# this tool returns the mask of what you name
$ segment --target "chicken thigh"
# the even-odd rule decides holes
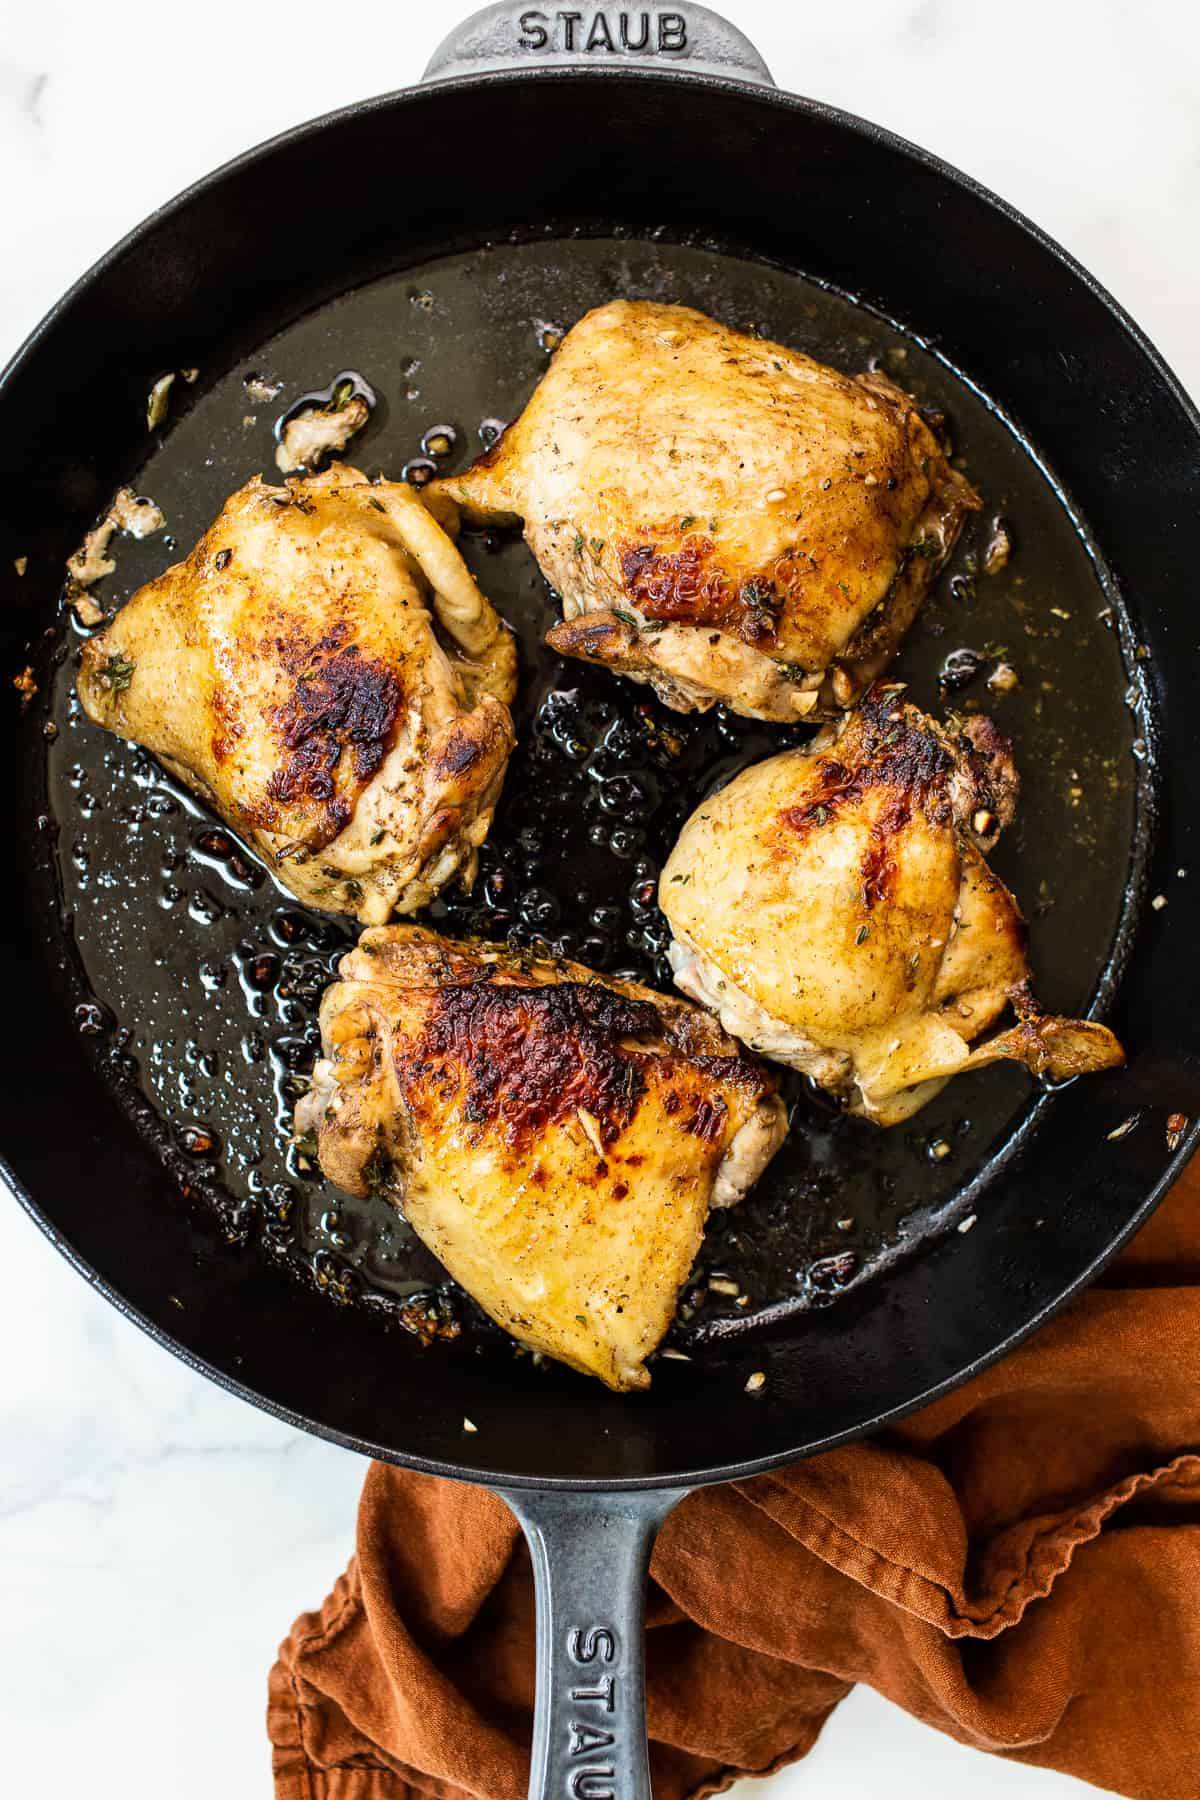
[[[341,980],[327,990],[321,1003],[322,1057],[296,1113],[296,1131],[331,1180],[351,1194],[387,1194],[460,1285],[515,1338],[621,1390],[648,1386],[645,1360],[663,1337],[698,1250],[709,1206],[733,1204],[751,1187],[786,1133],[786,1115],[772,1079],[707,1014],[629,982],[610,980],[580,966],[473,941],[453,942],[417,927],[393,925],[368,931],[340,964]]]
[[[1017,786],[1008,743],[986,717],[972,717],[958,733],[942,727],[902,700],[900,686],[879,684],[857,712],[813,742],[749,768],[700,806],[685,827],[662,874],[659,900],[674,933],[670,954],[677,984],[753,1048],[810,1076],[853,1111],[889,1126],[912,1116],[955,1074],[1006,1057],[1056,1079],[1121,1064],[1124,1054],[1113,1035],[1101,1025],[1043,1015],[1031,991],[1025,925],[1013,896],[988,867],[984,854],[1013,813]],[[1010,1003],[1017,1023],[988,1036]]]
[[[456,875],[469,885],[515,740],[508,705],[515,691],[515,646],[441,526],[405,484],[372,483],[352,468],[336,466],[323,475],[273,488],[256,478],[234,495],[188,557],[139,590],[106,629],[84,644],[78,687],[83,707],[95,722],[146,747],[248,840],[284,885],[301,900],[374,923],[423,905]]]
[[[477,521],[518,520],[543,571],[562,598],[564,617],[546,641],[563,654],[590,659],[652,686],[665,703],[681,711],[704,710],[718,701],[747,716],[782,721],[832,716],[860,696],[891,659],[978,496],[952,467],[910,397],[881,374],[844,375],[784,346],[740,333],[686,307],[617,300],[586,315],[567,335],[519,420],[464,474],[435,484]]]

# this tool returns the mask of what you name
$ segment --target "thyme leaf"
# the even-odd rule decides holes
[[[101,675],[112,693],[122,693],[130,687],[136,663],[117,652],[107,658],[101,669]]]

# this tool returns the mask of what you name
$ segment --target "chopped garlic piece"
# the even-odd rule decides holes
[[[85,588],[73,581],[68,584],[67,598],[80,624],[86,628],[93,628],[102,623],[105,617],[104,611],[92,598]]]
[[[121,488],[109,508],[108,517],[120,530],[140,540],[161,529],[165,523],[165,516],[159,507],[151,500],[137,498],[129,488]]]
[[[83,544],[67,561],[68,572],[79,585],[85,588],[115,571],[116,563],[107,556],[108,545],[117,528],[116,521],[107,515],[85,538]]]
[[[171,372],[157,379],[147,396],[146,409],[147,425],[150,430],[154,430],[163,423],[167,415],[170,390],[176,378],[175,373]]]
[[[1009,533],[1002,524],[998,522],[984,550],[983,563],[984,572],[988,575],[999,574],[1008,564],[1012,550],[1012,543]]]
[[[243,385],[248,398],[256,404],[267,405],[282,392],[283,383],[270,380],[256,373],[245,376]]]
[[[129,488],[121,488],[110,503],[105,517],[86,536],[82,546],[67,561],[68,573],[80,587],[86,588],[115,571],[116,564],[107,554],[112,536],[118,529],[140,540],[163,527],[165,518],[160,508],[152,501],[138,498]]]
[[[370,416],[370,407],[362,396],[354,395],[339,409],[318,408],[299,413],[283,426],[275,460],[283,474],[315,469],[327,454],[344,450],[350,439],[364,427]]]

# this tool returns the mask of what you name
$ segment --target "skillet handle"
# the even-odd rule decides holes
[[[650,1800],[645,1717],[644,1658],[645,1583],[653,1541],[663,1520],[684,1494],[680,1489],[607,1493],[499,1489],[520,1522],[530,1548],[535,1580],[538,1656],[529,1800]]]
[[[773,78],[759,53],[741,31],[708,8],[683,0],[671,4],[589,5],[572,11],[552,5],[526,6],[516,0],[484,7],[457,26],[436,49],[425,71],[424,80],[456,78],[504,69],[572,65],[715,75],[773,87]]]

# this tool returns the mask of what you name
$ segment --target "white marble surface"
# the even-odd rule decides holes
[[[13,1795],[252,1800],[270,1788],[262,1722],[265,1670],[295,1612],[318,1601],[348,1555],[361,1468],[354,1457],[298,1435],[227,1397],[170,1359],[90,1293],[14,1205],[0,1202],[0,1261],[7,1275],[0,1317],[0,1745],[0,1788]],[[1043,0],[869,0],[827,9],[780,0],[728,0],[728,10],[763,50],[780,83],[880,120],[967,169],[1039,221],[1087,264],[1133,312],[1194,392],[1200,392],[1200,221],[1200,15],[1171,1]],[[212,0],[199,10],[122,0],[94,9],[58,0],[1,0],[0,22],[0,358],[14,348],[66,284],[152,207],[229,155],[302,118],[413,78],[460,10],[455,4],[362,0],[336,14],[310,0],[268,7]],[[842,1800],[886,1789],[893,1800],[971,1790],[982,1800],[1066,1800],[1081,1784],[980,1756],[931,1733],[863,1691],[842,1707],[809,1760],[771,1784],[777,1800]]]

